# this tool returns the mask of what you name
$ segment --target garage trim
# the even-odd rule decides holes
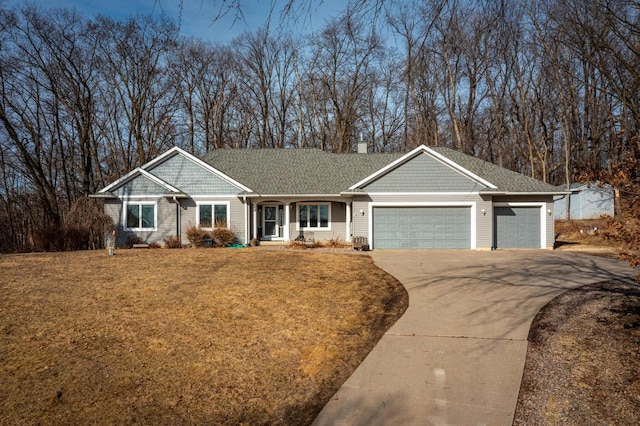
[[[373,211],[374,207],[470,207],[470,212],[471,216],[470,221],[471,232],[470,239],[470,250],[476,250],[476,202],[370,202],[368,208],[368,231],[370,247],[373,250],[375,242],[373,239]]]
[[[547,242],[546,234],[547,226],[547,215],[545,211],[546,203],[542,202],[497,202],[493,203],[493,207],[538,207],[540,210],[540,248],[545,249]],[[492,246],[495,247],[497,243],[495,240],[496,236],[494,231]],[[493,211],[491,215],[495,215]]]

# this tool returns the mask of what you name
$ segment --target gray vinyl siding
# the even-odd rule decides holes
[[[242,244],[246,243],[245,234],[245,213],[246,205],[239,199],[235,197],[230,198],[198,199],[198,202],[224,203],[229,201],[229,215],[230,219],[229,228],[235,233],[238,243]],[[189,228],[196,225],[197,221],[196,215],[197,213],[197,202],[190,198],[181,200],[181,236],[183,244],[188,244],[189,242],[186,235]]]
[[[240,192],[239,188],[208,170],[179,154],[177,154],[152,168],[147,170],[150,173],[186,193],[192,195],[232,195]]]
[[[421,154],[385,174],[363,188],[368,192],[466,192],[479,191],[485,187],[470,179],[451,167],[426,154]]]
[[[353,198],[352,209],[352,233],[353,237],[364,237],[371,238],[368,234],[368,207],[371,200],[369,196],[358,196]],[[364,214],[360,214],[361,210]]]
[[[308,231],[313,233],[313,236],[316,241],[324,241],[335,238],[346,240],[346,204],[344,203],[331,202],[330,230],[318,230]],[[294,239],[301,233],[298,225],[298,204],[307,204],[312,203],[326,204],[326,201],[300,201],[300,202],[290,204],[293,206],[290,215],[290,239]]]
[[[116,246],[121,247],[126,246],[129,237],[137,236],[147,243],[153,243],[164,244],[163,239],[170,236],[174,236],[176,232],[176,204],[163,197],[151,200],[147,198],[143,199],[137,199],[133,197],[126,200],[130,203],[155,201],[157,208],[157,222],[155,231],[131,231],[125,229],[123,206],[124,202],[119,199],[111,199],[105,200],[105,212],[113,218],[116,229]]]
[[[139,175],[115,189],[111,191],[114,195],[122,197],[130,197],[144,195],[163,195],[170,191],[166,188],[154,182],[144,175]]]
[[[479,198],[476,205],[476,248],[479,250],[490,250],[493,243],[493,231],[492,208],[491,198],[485,196]],[[482,212],[483,208],[485,212]]]

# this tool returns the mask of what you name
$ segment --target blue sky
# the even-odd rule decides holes
[[[245,31],[253,31],[266,23],[272,1],[275,2],[275,11],[271,26],[280,24],[280,8],[284,1],[272,0],[241,0],[242,10],[245,20],[234,22],[235,16],[233,10],[221,20],[212,22],[224,4],[224,0],[182,0],[182,13],[180,13],[180,0],[30,0],[34,4],[45,8],[58,7],[74,8],[88,17],[98,14],[102,14],[120,20],[136,14],[158,14],[164,13],[178,21],[181,15],[181,34],[188,36],[193,36],[214,42],[227,42]],[[302,12],[302,16],[296,20],[295,31],[302,34],[321,29],[329,18],[338,14],[346,4],[346,0],[309,0],[312,5],[310,14]],[[5,0],[4,4],[8,7],[24,4],[24,0]],[[306,5],[308,0],[298,0],[298,4]]]

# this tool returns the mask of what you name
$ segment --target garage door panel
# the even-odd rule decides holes
[[[375,207],[373,211],[373,243],[376,248],[395,249],[411,249],[428,248],[432,249],[461,248],[469,249],[471,245],[471,207]]]
[[[494,230],[495,244],[497,248],[541,248],[541,230],[540,207],[498,207],[494,208]]]

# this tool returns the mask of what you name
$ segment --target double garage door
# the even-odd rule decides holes
[[[420,248],[443,249],[471,249],[471,207],[435,207],[425,206],[423,207],[373,207],[373,244],[376,249],[407,249]]]

